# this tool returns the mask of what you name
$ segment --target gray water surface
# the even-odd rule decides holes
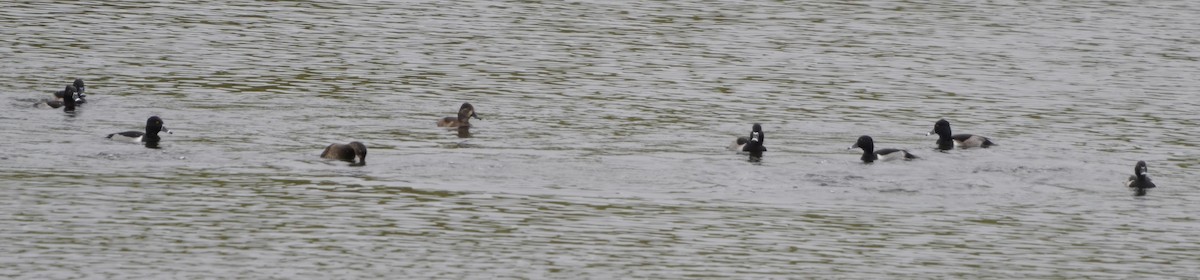
[[[446,2],[370,1],[45,1],[0,3],[0,201],[0,277],[29,279],[220,278],[262,279],[399,278],[843,278],[876,279],[1081,278],[1194,279],[1200,275],[1200,238],[1194,170],[1200,163],[1196,112],[1200,111],[1200,3],[1189,1],[1117,2],[1075,1],[688,1],[468,1]],[[940,117],[950,120],[955,132],[990,136],[999,147],[938,152],[928,132]],[[30,106],[78,78],[88,81],[88,103],[75,113]],[[878,148],[905,148],[922,159],[862,165],[858,150],[846,150],[859,135],[872,135]],[[105,139],[106,134],[140,129],[155,114],[175,133],[164,135],[158,149]],[[362,141],[370,148],[365,167],[317,158],[326,144]],[[748,135],[751,123],[763,123],[768,151],[759,162],[725,148],[735,137]],[[472,102],[481,118],[466,135],[434,126],[435,119],[453,115],[462,102]],[[1145,160],[1158,187],[1142,198],[1122,187],[1137,160]]]

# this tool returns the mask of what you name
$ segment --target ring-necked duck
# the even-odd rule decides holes
[[[459,109],[457,117],[446,117],[438,121],[437,124],[438,127],[470,127],[469,120],[472,116],[473,117],[480,120],[483,120],[476,115],[475,110],[471,104],[467,103],[463,103]]]
[[[742,151],[754,153],[761,153],[767,151],[765,147],[765,133],[763,132],[760,124],[756,123],[752,126],[752,131],[749,137],[740,137],[735,140],[733,144],[729,146],[730,149],[738,151]]]
[[[71,96],[71,98],[65,98],[53,100],[45,100],[34,105],[37,106],[46,105],[53,108],[65,107],[63,111],[70,112],[75,111],[76,107],[80,102],[81,99],[75,97],[77,92],[75,87],[71,85],[67,85],[63,91],[56,92],[56,95]]]
[[[157,116],[152,116],[147,121],[145,128],[145,132],[135,131],[129,131],[116,133],[107,135],[107,138],[112,139],[124,140],[136,142],[156,142],[160,140],[158,133],[161,131],[165,131],[170,134],[174,133],[163,126],[163,121]]]
[[[86,97],[85,93],[86,87],[82,79],[75,79],[72,85],[75,89],[75,93],[74,97],[77,104],[81,104],[86,103],[85,97]],[[63,99],[63,97],[67,95],[65,90],[63,91],[58,91],[54,93],[55,99]]]
[[[1130,176],[1126,184],[1127,187],[1135,191],[1135,196],[1142,196],[1146,195],[1146,190],[1152,188],[1156,187],[1147,174],[1148,170],[1146,163],[1143,161],[1138,161],[1135,167],[1135,171],[1134,175]]]
[[[927,134],[926,136],[936,134],[940,136],[937,142],[938,148],[942,150],[948,150],[955,147],[964,148],[969,148],[978,147],[987,148],[991,146],[996,145],[987,138],[982,136],[969,134],[952,134],[949,122],[944,119],[941,119],[935,123],[934,129]]]
[[[884,160],[903,159],[909,160],[917,158],[906,150],[888,148],[875,150],[873,140],[870,136],[865,135],[858,138],[857,142],[848,149],[862,148],[863,154],[861,160],[866,163],[870,163],[876,160],[880,159]]]
[[[354,165],[365,165],[365,158],[367,154],[367,149],[365,145],[360,142],[355,141],[347,144],[331,144],[325,148],[321,155],[322,158],[332,159],[336,159],[350,162]],[[358,163],[354,163],[356,157],[359,159]]]

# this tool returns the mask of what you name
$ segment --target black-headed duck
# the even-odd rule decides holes
[[[934,129],[926,135],[938,134],[939,138],[936,142],[940,150],[948,150],[955,147],[962,148],[972,148],[977,147],[986,148],[995,145],[989,138],[977,135],[967,134],[952,134],[949,122],[944,119],[941,119],[935,123]]]
[[[863,154],[861,160],[866,163],[870,163],[879,160],[883,160],[904,159],[909,160],[917,158],[906,150],[890,148],[887,148],[875,150],[873,140],[870,136],[864,135],[859,137],[855,144],[847,149],[852,149],[859,148],[863,150]]]
[[[1143,161],[1138,161],[1135,166],[1135,174],[1130,176],[1126,183],[1127,187],[1135,191],[1135,196],[1142,196],[1146,195],[1146,190],[1157,187],[1151,180],[1148,175],[1148,169],[1146,163]]]
[[[164,131],[170,134],[174,133],[162,125],[164,125],[163,120],[157,116],[152,116],[147,120],[144,132],[138,131],[126,131],[107,135],[108,139],[122,140],[136,142],[156,142],[160,140],[158,134],[160,131]]]

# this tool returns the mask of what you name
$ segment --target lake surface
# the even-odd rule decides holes
[[[1200,1],[998,1],[467,1],[447,2],[391,1],[45,1],[0,3],[0,197],[0,278],[42,279],[213,278],[269,279],[450,278],[600,279],[631,278],[943,278],[954,279],[1091,278],[1194,279],[1200,275],[1200,196],[1195,185],[1200,97]],[[950,120],[956,133],[983,134],[999,147],[938,152],[928,130],[941,117]],[[30,106],[79,77],[88,82],[88,103],[75,113]],[[862,165],[859,150],[846,150],[859,135],[872,135],[878,148],[905,148],[921,159]],[[106,134],[143,129],[146,118],[157,115],[170,130],[157,149],[105,139]],[[365,167],[318,158],[325,145],[360,140],[370,148]],[[763,124],[768,152],[759,160],[724,149],[735,137],[748,135],[752,123]],[[434,126],[436,119],[454,114],[461,103],[472,102],[479,116],[468,136]],[[1137,198],[1122,186],[1137,160],[1145,160],[1158,187]]]

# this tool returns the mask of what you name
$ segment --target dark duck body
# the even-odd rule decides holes
[[[325,148],[321,155],[322,158],[343,160],[344,161],[348,161],[356,165],[365,165],[365,158],[367,154],[367,149],[365,145],[360,142],[355,141],[347,144],[331,144]],[[357,163],[355,163],[355,158],[359,159]]]

